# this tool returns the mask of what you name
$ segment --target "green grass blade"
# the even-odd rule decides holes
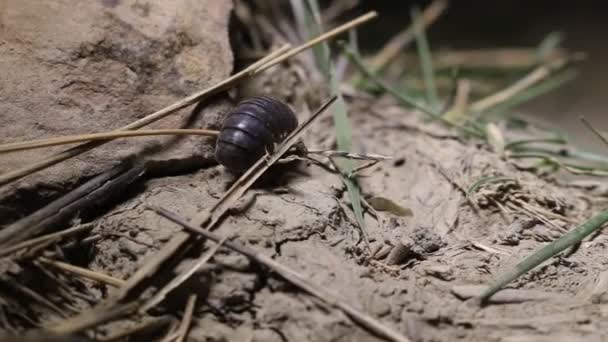
[[[439,99],[437,94],[437,90],[435,82],[435,78],[430,47],[426,35],[419,9],[416,8],[412,10],[411,16],[413,24],[415,38],[422,71],[423,79],[426,91],[427,102],[431,107],[435,109],[439,108]]]
[[[307,26],[307,30],[309,33],[309,37],[319,36],[323,31],[321,20],[320,8],[317,0],[307,0],[306,2],[308,9],[304,11],[305,15],[305,22]],[[331,61],[329,45],[325,42],[312,47],[312,50],[315,57],[315,61],[320,71],[329,79],[331,70]]]
[[[539,45],[537,52],[540,61],[544,60],[554,52],[561,44],[563,40],[563,35],[559,32],[552,32],[547,35]]]
[[[486,303],[488,299],[506,285],[520,276],[528,272],[552,257],[581,241],[587,236],[602,227],[608,220],[608,211],[603,211],[590,219],[575,229],[567,233],[558,239],[543,247],[519,263],[512,269],[499,276],[479,297],[481,303]]]
[[[331,61],[329,45],[326,42],[318,45],[313,52],[315,56],[315,61],[320,70],[325,76],[329,80],[332,94],[338,96],[334,106],[333,119],[336,132],[336,138],[338,149],[344,151],[350,151],[352,144],[352,129],[350,121],[348,117],[348,110],[340,90],[340,81],[335,74]],[[363,214],[362,202],[360,189],[355,180],[346,176],[354,169],[353,161],[341,158],[337,158],[337,163],[340,169],[341,178],[346,187],[355,217],[365,239],[366,243],[369,249],[369,239],[367,235]],[[308,11],[305,11],[305,21],[308,27],[306,28],[307,32],[313,32],[317,35],[323,32],[321,21],[320,8],[317,0],[307,0]],[[350,33],[352,39],[355,33]]]
[[[505,150],[516,150],[520,148],[529,144],[538,143],[547,143],[552,144],[565,145],[569,143],[566,139],[559,137],[556,138],[543,138],[527,139],[511,141],[505,145]]]
[[[547,153],[539,152],[528,152],[526,153],[514,153],[510,155],[510,158],[515,159],[538,159],[542,161],[544,165],[552,165],[558,168],[562,168],[566,171],[576,175],[585,175],[601,177],[608,177],[608,168],[603,167],[580,165],[563,161],[557,158],[553,157]]]
[[[482,186],[486,184],[497,183],[509,181],[517,181],[517,180],[511,177],[501,176],[486,176],[488,177],[483,177],[478,180],[471,185],[467,190],[466,195],[469,196],[474,193]]]

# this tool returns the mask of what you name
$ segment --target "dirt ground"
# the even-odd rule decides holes
[[[346,97],[357,152],[387,155],[393,157],[361,172],[359,181],[366,199],[388,198],[406,210],[405,216],[382,210],[366,210],[365,217],[368,247],[350,209],[345,188],[337,175],[305,162],[275,171],[246,194],[215,231],[303,273],[310,280],[404,334],[413,341],[608,341],[608,275],[606,271],[608,238],[601,232],[515,281],[481,309],[468,299],[480,294],[482,286],[538,248],[605,208],[608,192],[599,182],[576,183],[527,171],[481,144],[464,138],[401,107],[388,97],[374,97],[356,92]],[[112,295],[117,288],[37,265],[40,254],[126,280],[181,229],[146,208],[159,205],[188,219],[216,202],[236,177],[211,161],[210,149],[190,137],[175,148],[182,154],[163,151],[150,157],[146,171],[112,196],[76,213],[52,230],[90,223],[94,228],[78,238],[97,237],[70,249],[60,243],[24,257],[4,258],[0,303],[0,325],[5,332],[22,332],[39,326],[48,327],[78,313],[86,312]],[[101,340],[144,321],[166,316],[180,317],[189,294],[199,295],[187,341],[382,341],[343,313],[302,292],[264,268],[227,249],[220,249],[210,262],[148,315],[133,315],[87,331],[89,337]],[[189,72],[175,74],[170,69],[184,59],[198,65],[207,61],[203,53],[171,53],[151,62],[145,53],[112,60],[117,68],[146,59],[151,64],[149,75],[131,95],[117,94],[109,104],[102,98],[89,100],[104,108],[88,112],[94,118],[113,104],[133,115],[122,119],[125,124],[225,77],[230,72],[233,62],[225,57],[218,68],[202,67],[211,76],[185,82]],[[127,143],[115,142],[63,169],[59,166],[2,189],[2,222],[7,227],[115,164],[109,160],[114,152],[116,160],[139,151],[138,139]],[[19,107],[24,118],[47,125],[26,125],[15,116],[2,114],[2,142],[81,132],[81,107],[76,104],[67,128],[46,126],[58,122],[41,114],[32,118],[23,103],[63,108],[52,91],[31,99],[6,82],[0,90],[1,105]],[[289,99],[302,122],[322,99],[313,89],[304,100],[297,84],[290,89],[272,82],[285,81],[282,67],[271,70],[266,77],[268,87],[254,89]],[[152,37],[153,30],[134,41],[162,41],[167,33],[182,37],[190,31],[174,23],[190,13],[162,13],[162,1],[150,2],[149,12],[172,24]],[[303,140],[309,148],[333,149],[334,137],[331,116],[327,115],[308,131]],[[0,71],[13,71],[15,79],[23,77],[8,58],[33,43],[16,40],[6,29],[0,47]],[[86,67],[74,71],[94,78],[86,84],[113,83],[110,73],[103,75],[108,58],[81,63]],[[221,97],[203,109],[208,114],[193,126],[215,125],[212,115],[221,116],[233,101]],[[218,19],[219,32],[226,34],[214,55],[231,56],[226,44],[229,5],[221,13],[203,14]],[[82,11],[115,11],[118,5],[139,12],[139,1],[103,1]],[[2,171],[12,170],[48,152],[31,155],[2,156]],[[487,176],[506,176],[510,181],[485,185],[468,195],[469,186]],[[28,81],[34,84],[65,76],[59,67]],[[194,51],[214,51],[203,37],[190,43]],[[107,119],[87,131],[117,128],[117,120]],[[122,18],[126,32],[141,32],[130,17]],[[108,42],[124,37],[111,29],[100,33]],[[161,96],[165,79],[181,85]],[[160,340],[165,330],[131,340]],[[192,251],[177,269],[184,269],[201,251]],[[89,99],[90,86],[69,98]],[[129,106],[143,97],[156,99],[134,108]],[[23,295],[25,288],[40,294],[48,300]],[[110,44],[107,52],[138,49],[128,44],[121,50]],[[155,284],[138,295],[144,298],[156,289]],[[176,118],[162,127],[180,124]],[[182,160],[184,167],[167,167]],[[78,42],[66,50],[83,46]],[[58,59],[66,52],[57,50]]]

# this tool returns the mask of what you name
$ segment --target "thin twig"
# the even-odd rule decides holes
[[[184,313],[182,320],[178,329],[176,338],[173,342],[182,342],[186,339],[191,323],[193,314],[197,299],[197,294],[191,294],[188,298]],[[218,243],[218,246],[222,244]]]
[[[388,160],[393,159],[393,157],[381,155],[373,154],[365,154],[350,152],[333,150],[311,149],[307,149],[306,152],[308,154],[318,154],[322,155],[326,157],[338,157],[356,160]]]
[[[81,232],[89,230],[93,228],[95,224],[89,223],[79,225],[65,230],[45,235],[35,238],[28,240],[22,242],[12,246],[8,246],[4,249],[0,249],[0,257],[4,257],[22,249],[34,246],[48,241],[58,239],[77,234]]]
[[[502,274],[482,293],[478,299],[482,304],[487,303],[487,300],[506,285],[520,276],[534,268],[550,258],[558,254],[564,250],[581,241],[587,236],[603,226],[608,220],[608,211],[604,211],[593,217],[575,229],[565,234],[561,237],[543,247],[519,263],[512,269]]]
[[[78,143],[88,141],[94,141],[105,140],[128,137],[151,136],[166,135],[192,135],[217,136],[219,131],[200,129],[152,129],[150,130],[126,131],[116,131],[77,135],[27,141],[0,145],[0,153],[4,153],[62,145]]]
[[[581,116],[580,119],[586,127],[594,133],[604,144],[608,145],[608,138],[598,130],[594,127],[592,126],[590,122],[585,119],[585,118]]]
[[[231,241],[227,241],[223,244],[228,248],[244,255],[250,259],[264,265],[283,277],[287,281],[331,306],[341,310],[355,321],[376,334],[383,336],[393,341],[408,342],[409,339],[393,329],[385,325],[371,316],[355,308],[345,301],[315,284],[308,281],[306,277],[287,267],[279,263],[273,259],[246,246],[242,246]],[[181,218],[163,208],[147,206],[153,211],[188,230],[189,232],[204,236],[204,237],[217,242],[222,241],[224,238],[208,230],[202,229],[187,222]]]
[[[67,272],[89,279],[104,283],[113,286],[117,287],[121,287],[125,285],[125,281],[105,274],[80,267],[63,262],[49,259],[41,256],[38,260],[43,263],[63,271]]]
[[[360,172],[374,166],[374,165],[378,164],[379,160],[371,160],[367,162],[354,168],[349,172],[346,175],[347,178],[352,178],[354,177]]]

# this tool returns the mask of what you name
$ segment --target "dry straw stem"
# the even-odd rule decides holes
[[[466,113],[469,102],[471,90],[471,82],[466,79],[461,79],[457,81],[456,93],[453,104],[451,107],[444,115],[446,119],[455,122],[466,119]]]
[[[182,342],[186,339],[191,323],[193,314],[197,299],[197,295],[193,294],[188,297],[188,298],[184,312],[183,318],[177,331],[177,335],[174,342]],[[222,244],[218,243],[218,246]]]
[[[45,329],[55,334],[65,335],[74,334],[99,325],[118,318],[126,316],[136,311],[140,304],[138,301],[134,301],[125,304],[121,304],[110,307],[105,307],[101,310],[92,310],[83,314],[61,322],[55,323]]]
[[[590,234],[601,228],[608,220],[608,211],[604,211],[593,217],[575,229],[565,234],[561,237],[543,247],[519,263],[512,269],[502,274],[482,293],[478,299],[483,304],[487,303],[488,299],[506,285],[520,276],[568,248],[581,241]]]
[[[564,49],[559,48],[552,50],[547,56],[539,57],[538,49],[532,48],[497,48],[495,49],[463,50],[449,51],[444,52],[440,51],[434,52],[432,58],[433,64],[436,70],[452,68],[489,69],[521,69],[530,68],[543,63],[566,58],[568,52]],[[404,53],[400,55],[399,62],[407,69],[413,68],[418,66],[420,62],[418,54],[413,53]]]
[[[542,80],[546,78],[556,71],[566,66],[570,60],[567,58],[562,58],[547,63],[538,67],[529,74],[508,87],[494,94],[472,103],[469,109],[475,113],[481,113],[495,106],[508,100]]]
[[[64,262],[49,259],[44,257],[41,257],[37,259],[42,263],[50,266],[62,271],[74,274],[81,277],[93,280],[104,283],[111,286],[120,287],[125,285],[125,281],[105,274],[69,264]]]
[[[331,293],[326,291],[317,285],[306,280],[306,277],[287,267],[279,263],[273,259],[250,248],[227,240],[223,245],[228,248],[244,255],[250,259],[264,265],[283,277],[286,280],[299,288],[315,297],[320,299],[329,305],[342,311],[355,321],[371,331],[392,341],[408,342],[409,339],[393,329],[385,325],[371,316],[365,313],[360,311]],[[195,226],[165,209],[156,207],[148,207],[160,215],[181,226],[192,233],[200,235],[217,242],[222,241],[223,237],[204,229]]]
[[[3,249],[0,249],[0,258],[11,254],[17,251],[44,243],[52,240],[59,239],[77,234],[81,232],[89,230],[95,226],[91,223],[87,223],[70,228],[62,231],[49,234],[28,240],[22,242],[12,246],[9,246]]]
[[[373,57],[369,63],[370,68],[373,72],[378,71],[395,59],[403,50],[407,46],[415,39],[415,30],[413,24],[410,27],[396,35]],[[425,30],[435,22],[448,7],[448,0],[435,0],[421,13],[420,20],[421,28]]]
[[[125,131],[116,131],[68,136],[54,138],[42,139],[0,145],[0,153],[5,153],[33,149],[76,143],[87,141],[96,141],[130,137],[169,135],[193,135],[216,136],[220,133],[214,130],[194,129],[155,129],[151,130]]]

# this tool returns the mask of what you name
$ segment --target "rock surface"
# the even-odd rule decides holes
[[[114,130],[166,106],[185,96],[214,84],[228,76],[234,65],[228,37],[228,23],[233,2],[221,0],[182,0],[174,1],[150,0],[43,1],[1,0],[0,8],[0,144],[42,138]],[[209,140],[198,137],[174,138],[147,138],[121,139],[0,188],[0,217],[13,219],[26,213],[23,209],[11,206],[11,200],[31,197],[31,210],[132,154],[143,153],[162,159],[184,160],[208,156],[212,150]],[[199,112],[187,108],[149,126],[149,128],[199,127],[215,123],[217,119],[227,108],[224,101],[216,101]],[[0,174],[19,168],[67,148],[61,146],[50,148],[0,155]]]

